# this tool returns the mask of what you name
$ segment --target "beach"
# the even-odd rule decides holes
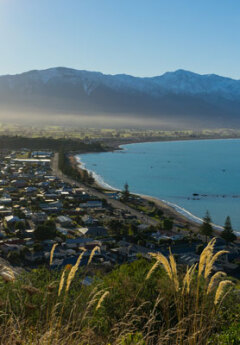
[[[236,219],[238,213],[234,210],[239,204],[238,190],[235,184],[230,185],[231,189],[227,196],[226,188],[215,194],[215,190],[204,193],[208,186],[204,183],[201,188],[201,184],[195,183],[184,195],[185,187],[185,182],[180,180],[182,175],[170,177],[176,180],[171,188],[185,198],[173,201],[165,196],[169,191],[167,185],[157,193],[153,189],[150,184],[152,173],[164,171],[163,169],[148,170],[144,170],[144,180],[140,162],[148,157],[144,155],[146,150],[152,149],[152,145],[149,141],[147,144],[127,145],[127,150],[125,146],[118,148],[111,153],[105,153],[81,155],[77,157],[77,165],[81,163],[80,167],[92,172],[95,179],[95,187],[99,190],[122,190],[123,186],[126,181],[130,182],[130,189],[132,194],[138,195],[147,200],[154,202],[158,207],[163,209],[167,217],[172,217],[176,223],[183,224],[191,224],[191,227],[198,228],[207,209],[209,202],[213,205],[221,210],[223,217],[229,215],[228,210],[225,211],[225,204],[230,202],[235,207],[230,214],[231,218],[234,214]],[[227,149],[233,145],[238,149],[239,140],[228,139],[222,144],[223,140],[213,140],[209,141],[193,140],[189,146],[197,145],[201,147],[201,151],[208,150],[208,145],[223,146]],[[230,181],[233,172],[225,169],[225,160],[219,163],[216,172],[209,169],[212,175],[206,177],[216,183],[216,175],[219,180],[224,178],[226,182]],[[128,167],[126,171],[126,160],[130,159],[127,166],[136,167],[134,175],[139,179],[139,173],[142,174],[142,180],[136,185],[135,181]],[[214,230],[221,231],[223,227],[217,224],[223,225],[224,218],[221,222],[216,221],[214,213],[213,222]],[[195,212],[188,207],[190,201],[195,208],[202,204],[205,208],[199,213]],[[169,159],[167,170],[171,164],[180,163],[179,158]],[[169,143],[171,149],[176,142],[163,142],[164,150]],[[187,141],[177,141],[179,146],[185,145]],[[238,165],[235,164],[233,174],[238,172]],[[153,157],[157,157],[156,152],[153,152]],[[200,177],[204,176],[205,172],[203,170]],[[162,183],[163,179],[160,178],[158,183]],[[191,165],[192,157],[189,162],[186,162]],[[148,169],[152,168],[149,162]],[[189,170],[192,175],[192,166]],[[209,213],[212,215],[211,208]],[[181,191],[176,189],[180,187]],[[235,232],[238,237],[239,233]]]
[[[174,207],[163,201],[157,198],[147,195],[141,194],[137,194],[133,193],[133,194],[142,198],[148,201],[154,202],[154,204],[158,207],[163,210],[164,214],[168,217],[174,219],[174,222],[182,226],[186,226],[187,224],[194,230],[192,231],[197,231],[199,228],[199,223],[202,223],[200,218],[198,222],[193,219],[193,215],[188,217],[177,211]],[[117,189],[105,183],[102,178],[93,171],[91,170],[87,170],[92,173],[94,178],[94,182],[93,187],[97,189],[98,191],[102,191],[103,193],[107,191],[119,191],[119,189]],[[75,162],[75,165],[79,170],[86,169],[86,167],[81,161],[79,158],[80,157],[72,156]]]

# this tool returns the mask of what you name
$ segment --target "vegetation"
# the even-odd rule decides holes
[[[124,186],[124,188],[122,192],[122,200],[125,202],[129,201],[130,196],[129,187],[128,183],[126,182]]]
[[[224,227],[224,229],[221,233],[221,236],[225,241],[227,245],[231,242],[234,242],[237,238],[233,231],[230,218],[229,215],[226,219]]]
[[[165,218],[163,221],[163,228],[166,230],[171,230],[173,226],[173,220],[168,218]]]
[[[97,142],[93,143],[85,143],[79,139],[61,138],[56,139],[47,137],[38,137],[32,138],[20,136],[8,136],[4,135],[0,137],[0,145],[1,149],[13,150],[17,150],[20,148],[25,148],[33,150],[49,150],[56,151],[63,150],[67,152],[73,151],[84,152],[98,152],[104,150],[101,144]]]
[[[2,123],[0,126],[0,135],[17,136],[32,138],[36,138],[41,137],[57,139],[61,138],[87,140],[99,140],[108,142],[111,140],[115,140],[119,141],[124,140],[137,140],[141,141],[146,140],[167,140],[211,138],[240,138],[240,130],[236,129],[205,129],[196,131],[192,130],[172,130],[150,129],[140,129],[122,128],[118,129],[114,128],[85,128],[78,126],[70,127],[53,125],[39,126],[6,123]]]
[[[54,221],[52,220],[47,220],[42,224],[37,226],[34,233],[36,239],[40,241],[46,240],[48,239],[52,239],[56,237],[56,225]]]
[[[200,230],[201,234],[205,236],[206,240],[207,243],[207,238],[211,236],[212,236],[213,232],[213,228],[211,224],[211,218],[209,213],[207,210],[205,217],[203,218],[203,222],[200,228]]]
[[[198,345],[210,344],[223,345],[238,344],[240,327],[239,310],[239,295],[235,294],[232,281],[226,278],[222,272],[212,273],[213,265],[223,251],[214,254],[214,238],[203,251],[200,258],[199,267],[195,265],[187,269],[177,268],[174,257],[171,253],[168,259],[160,254],[152,253],[152,262],[142,258],[132,263],[122,265],[104,276],[95,269],[95,279],[90,287],[82,284],[84,277],[92,272],[91,263],[98,247],[94,248],[88,260],[88,265],[84,268],[79,268],[85,252],[80,255],[75,266],[68,265],[61,271],[53,271],[45,268],[41,268],[15,276],[11,269],[6,268],[1,272],[0,289],[1,310],[0,317],[0,344],[5,345],[33,345],[37,344],[50,345],[83,345],[87,344],[96,345]],[[55,246],[50,254],[50,265],[53,259]]]
[[[78,167],[70,161],[69,155],[62,150],[59,153],[58,167],[63,173],[64,174],[73,179],[76,181],[81,182],[86,184],[90,184],[90,185],[94,183],[94,179],[91,173],[84,169],[78,169]]]

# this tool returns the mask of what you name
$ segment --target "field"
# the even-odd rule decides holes
[[[84,140],[113,141],[130,141],[171,140],[187,139],[228,138],[240,138],[240,130],[236,129],[205,129],[197,131],[191,130],[171,131],[147,129],[130,129],[124,128],[120,129],[102,128],[104,129],[92,128],[74,127],[52,126],[45,126],[41,127],[37,126],[25,126],[17,124],[1,123],[0,126],[0,135],[6,135],[13,136],[17,135],[31,138],[42,137],[50,137],[55,139],[62,138],[67,138]]]

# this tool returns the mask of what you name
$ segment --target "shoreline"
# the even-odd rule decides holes
[[[202,223],[203,219],[194,215],[189,211],[184,209],[180,206],[153,196],[136,193],[130,193],[140,197],[146,200],[154,202],[156,206],[164,210],[165,214],[169,217],[173,218],[175,222],[182,224],[188,224],[195,232]],[[214,138],[202,138],[168,138],[160,140],[158,137],[155,141],[151,139],[142,141],[134,140],[136,141],[127,140],[115,142],[110,149],[102,152],[113,152],[119,150],[125,150],[120,146],[127,145],[144,143],[159,142],[171,142],[186,141],[219,140],[240,140],[240,137],[232,137],[222,138],[218,137]],[[102,192],[107,191],[120,191],[119,189],[112,186],[108,184],[103,180],[102,176],[98,175],[94,170],[87,169],[85,165],[81,160],[76,158],[76,155],[91,154],[86,152],[87,153],[80,153],[73,156],[78,169],[84,169],[92,173],[94,178],[94,182],[93,187]],[[215,234],[219,236],[224,228],[223,226],[216,224],[212,223],[213,229]],[[234,231],[238,242],[240,239],[240,233],[235,231]],[[84,166],[81,168],[80,166]]]
[[[177,205],[174,205],[169,202],[153,196],[137,193],[130,193],[136,196],[138,196],[147,201],[153,202],[158,207],[163,210],[166,215],[171,218],[177,223],[181,225],[190,225],[193,231],[198,231],[199,227],[202,223],[202,219],[194,215],[193,214]],[[84,163],[78,158],[74,156],[77,168],[81,170],[84,169],[92,173],[94,178],[94,182],[93,187],[102,192],[107,191],[120,191],[120,190],[109,185],[104,181],[102,177],[97,174],[92,170],[86,168]],[[220,234],[223,228],[221,225],[212,224],[215,232],[218,236]],[[186,213],[189,215],[187,217]],[[182,212],[179,210],[182,209]]]
[[[114,139],[99,141],[100,143],[109,144],[109,147],[106,148],[106,151],[101,151],[104,152],[113,152],[117,150],[122,150],[121,146],[135,144],[147,143],[162,142],[171,142],[192,141],[196,141],[217,140],[240,140],[240,137],[226,136],[227,137],[214,136],[204,137],[206,136],[192,137],[187,136],[183,137],[157,137],[153,138],[149,137],[145,138],[141,138],[137,139],[137,138],[128,139],[116,140]],[[82,154],[88,154],[86,153],[88,152],[84,153]]]

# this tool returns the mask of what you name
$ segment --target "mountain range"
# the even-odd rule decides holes
[[[46,117],[50,122],[57,123],[60,118],[67,122],[73,119],[79,122],[90,121],[92,125],[105,125],[104,120],[109,126],[120,125],[150,126],[182,128],[233,127],[240,127],[240,81],[212,74],[202,75],[183,70],[179,70],[154,77],[135,77],[123,74],[113,75],[61,67],[42,70],[35,70],[15,75],[0,76],[0,116],[4,118],[10,115],[18,119],[26,119],[27,115],[31,121],[38,121]]]

